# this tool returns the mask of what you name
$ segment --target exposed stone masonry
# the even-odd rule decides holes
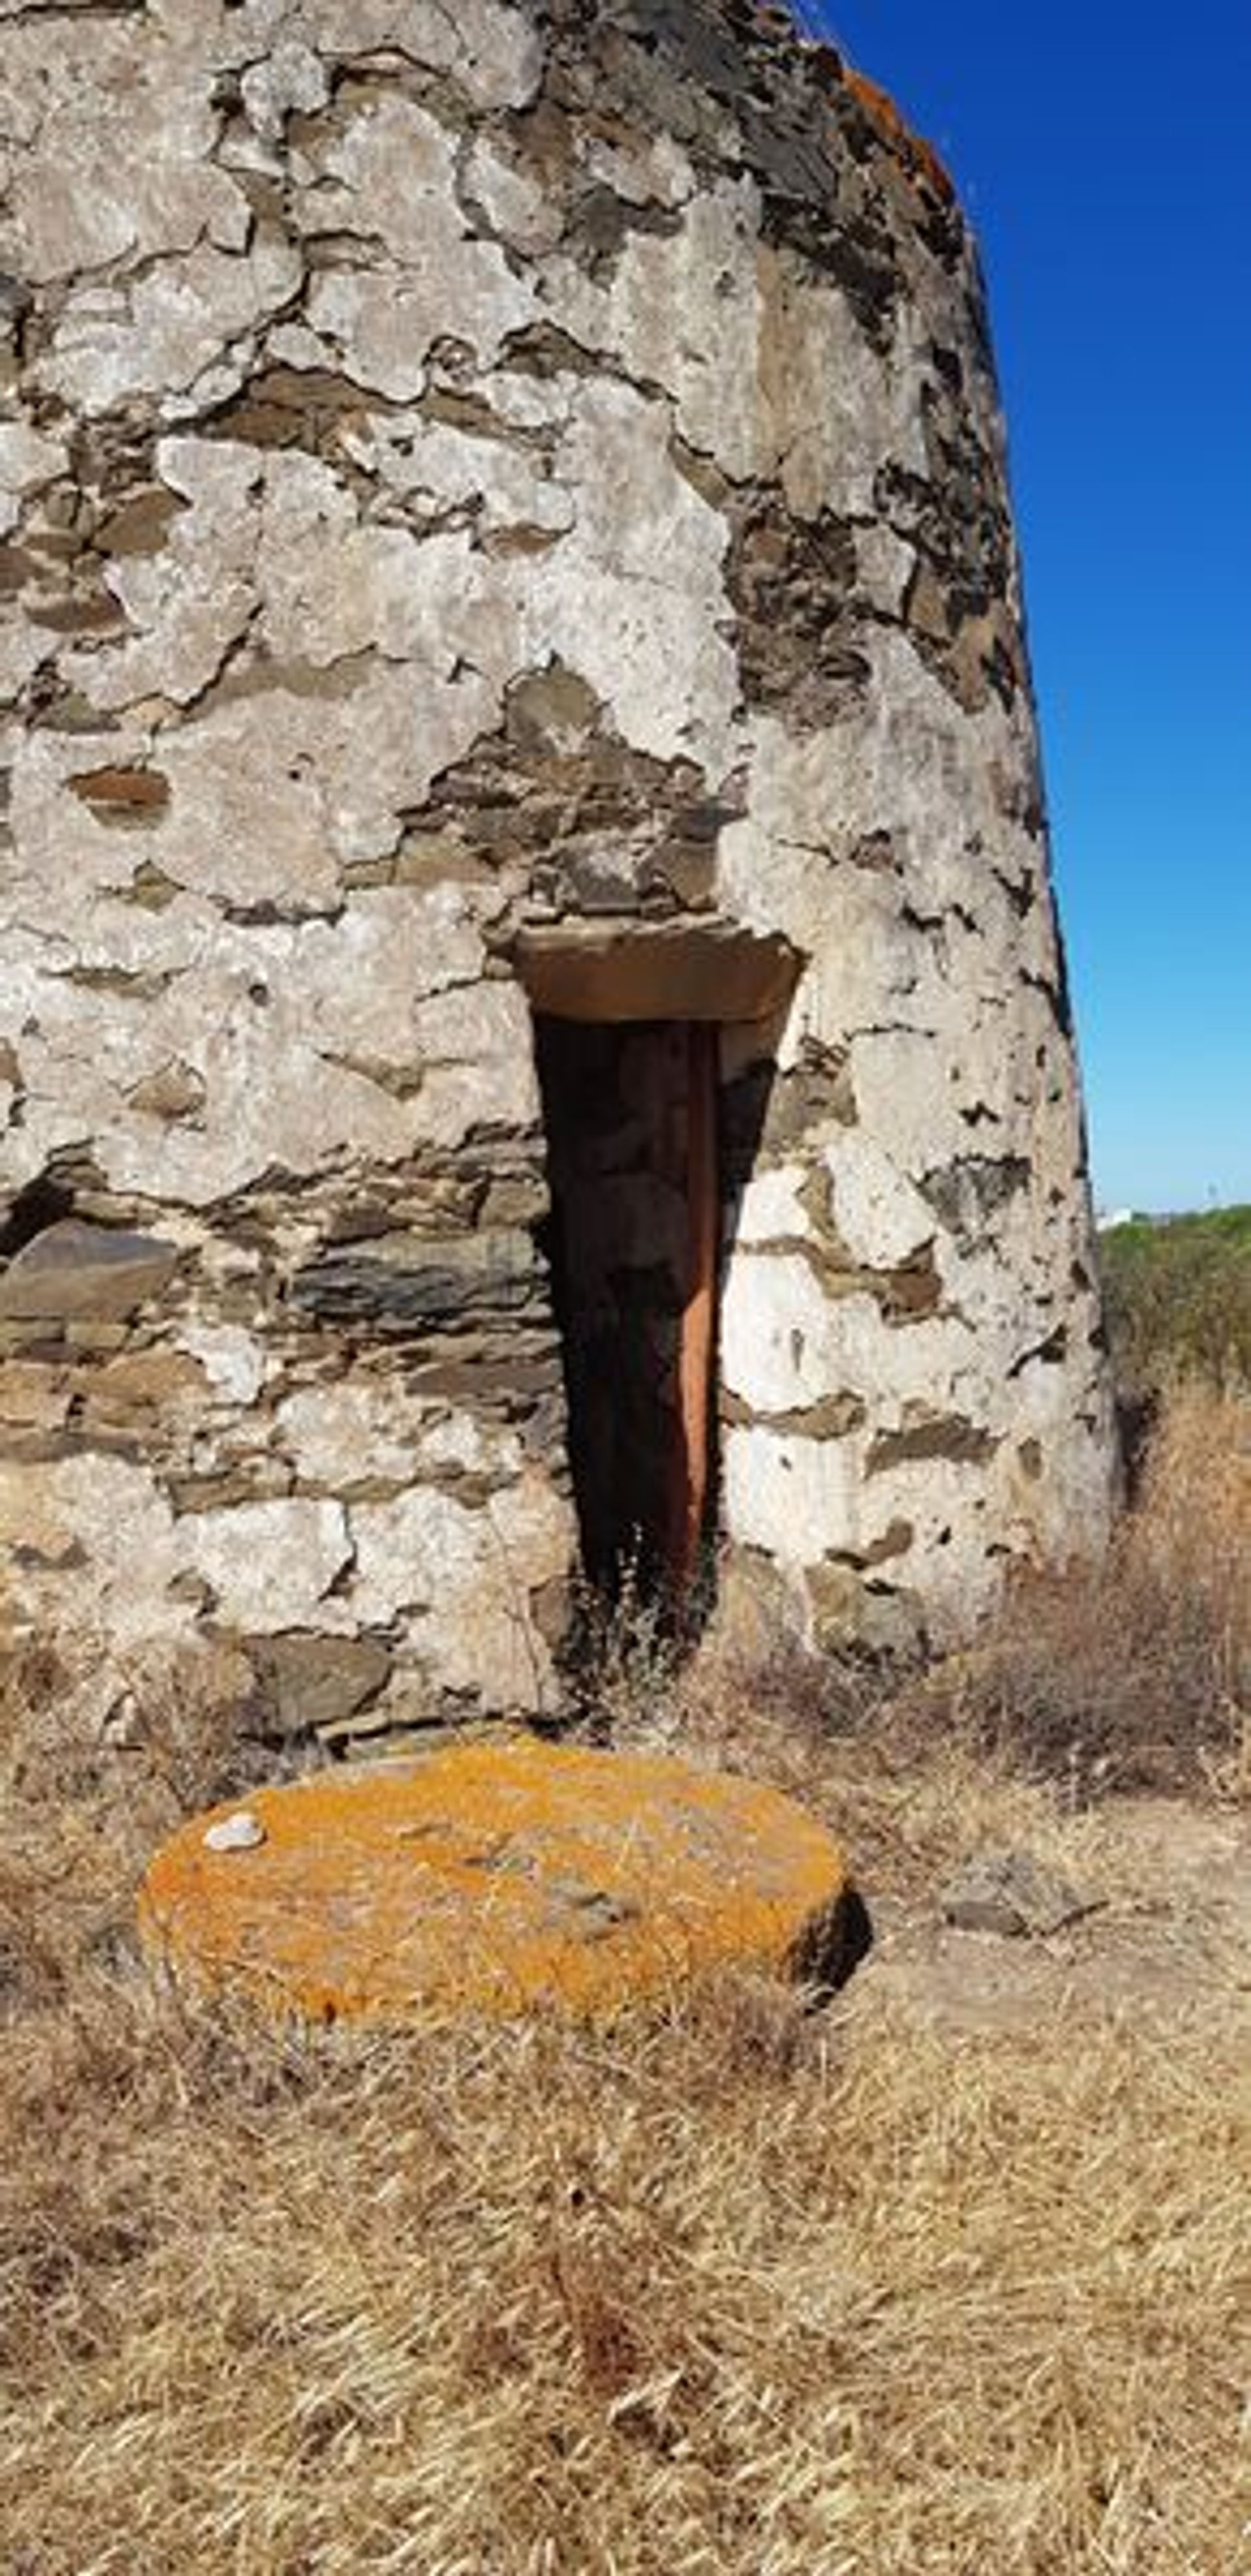
[[[719,0],[152,0],[134,7],[0,0],[0,773],[3,777],[0,1375],[7,1625],[135,1660],[219,1639],[244,1650],[281,1723],[345,1736],[444,1712],[549,1707],[575,1542],[560,1352],[545,1258],[546,1154],[522,956],[528,934],[593,921],[636,943],[670,927],[782,937],[804,965],[790,1006],[722,1030],[721,1522],[727,1603],[748,1592],[809,1638],[967,1627],[1013,1564],[1097,1544],[1110,1500],[1111,1454],[1073,1051],[1053,912],[999,413],[975,256],[946,177],[874,90],[765,12]]]

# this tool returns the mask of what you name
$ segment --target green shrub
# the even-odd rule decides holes
[[[1103,1233],[1100,1248],[1106,1314],[1118,1383],[1130,1397],[1147,1396],[1177,1377],[1198,1376],[1217,1389],[1232,1390],[1251,1384],[1251,1206],[1244,1205],[1157,1221],[1137,1219]]]

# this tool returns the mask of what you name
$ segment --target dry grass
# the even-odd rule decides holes
[[[727,1693],[734,1706],[729,1735],[747,1759],[809,1771],[816,1745],[869,1728],[891,1748],[887,1758],[928,1772],[935,1739],[968,1741],[982,1756],[1003,1753],[1015,1772],[1054,1780],[1074,1807],[1118,1789],[1242,1794],[1251,1786],[1251,1398],[1180,1379],[1164,1401],[1139,1473],[1133,1508],[1123,1515],[1104,1560],[1022,1579],[988,1632],[971,1649],[919,1670],[888,1670],[861,1657],[819,1661],[780,1645],[746,1673],[714,1655],[678,1672],[656,1621],[607,1622],[599,1643],[611,1734],[631,1740],[666,1733],[675,1744],[699,1743],[706,1758],[723,1759]],[[756,1757],[751,1737],[758,1717],[767,1737]]]
[[[230,1784],[215,1712],[167,1708],[144,1750],[103,1750],[12,1689],[0,1885],[5,2080],[0,2105],[0,2555],[5,2576],[384,2576],[959,2576],[1233,2576],[1239,2540],[1232,2469],[1240,2233],[1233,2022],[1201,1997],[1117,2019],[1065,2001],[993,2037],[942,2038],[871,1963],[830,2014],[762,1984],[722,1983],[616,2034],[434,2028],[400,2042],[337,2032],[301,2042],[151,1990],[129,1947],[129,1892],[146,1851],[182,1807]],[[1129,1901],[1135,1858],[1115,1801],[1088,1810],[966,1727],[942,1734],[918,1684],[892,1713],[843,1675],[840,1732],[808,1676],[705,1674],[690,1685],[682,1720],[697,1751],[754,1766],[835,1816],[880,1907],[927,1902],[946,1862],[981,1841],[1024,1841]]]
[[[1228,2454],[1236,2420],[1233,2117],[1203,2044],[1106,2029],[1075,2050],[1052,2030],[951,2055],[913,2026],[855,2017],[820,2032],[771,1993],[727,1990],[613,2044],[547,2029],[301,2050],[86,1978],[59,2011],[12,2034],[4,2145],[7,2430],[0,2502],[9,2566],[42,2571],[303,2570],[663,2571],[673,2566],[794,2576],[1177,2571],[1227,2576],[1236,2559]]]
[[[957,1672],[953,1703],[981,1731],[1056,1774],[1069,1771],[1081,1792],[1117,1787],[1189,1787],[1208,1779],[1219,1785],[1245,1781],[1248,1715],[1251,1710],[1251,1403],[1193,1380],[1179,1383],[1165,1402],[1143,1467],[1135,1506],[1122,1521],[1105,1563],[1021,1588],[985,1649]]]

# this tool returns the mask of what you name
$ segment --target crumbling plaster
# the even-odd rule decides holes
[[[365,1710],[344,1690],[340,1732],[455,1708],[549,1705],[572,1536],[557,1350],[541,1251],[544,1151],[518,935],[575,919],[731,924],[787,940],[807,963],[781,1029],[725,1031],[723,1099],[763,1109],[753,1161],[728,1227],[722,1346],[725,1538],[740,1570],[772,1580],[804,1635],[968,1625],[1012,1564],[1098,1544],[1113,1482],[1078,1093],[1052,901],[1000,420],[973,247],[943,181],[822,53],[735,0],[456,0],[0,0],[0,757],[7,780],[0,1092],[7,1205],[42,1187],[83,1222],[140,1227],[177,1248],[174,1281],[118,1317],[0,1311],[10,1621],[114,1636],[362,1639],[378,1650]]]

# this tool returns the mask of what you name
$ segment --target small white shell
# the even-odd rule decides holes
[[[251,1811],[241,1810],[209,1826],[203,1837],[206,1848],[218,1853],[229,1853],[250,1850],[264,1843],[266,1836],[265,1826]]]

